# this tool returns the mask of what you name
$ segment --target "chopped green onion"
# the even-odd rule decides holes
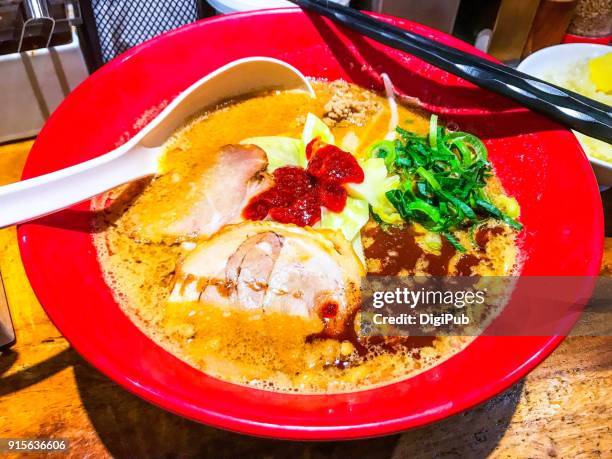
[[[422,167],[418,167],[416,171],[423,179],[425,179],[434,191],[440,192],[442,189],[440,185],[431,172],[427,170]]]
[[[440,213],[438,209],[422,200],[418,199],[406,205],[406,209],[410,212],[415,211],[421,212],[429,217],[432,222],[437,223],[440,219]]]
[[[437,140],[438,136],[437,135],[438,131],[437,128],[438,116],[434,114],[432,114],[430,119],[429,134],[429,142],[431,149],[436,150],[437,150]]]
[[[388,140],[382,140],[372,145],[369,150],[369,157],[383,158],[388,169],[395,161],[397,156],[396,153],[395,142]]]
[[[450,232],[444,232],[443,234],[450,243],[460,252],[466,252],[466,250]]]
[[[482,199],[476,200],[476,205],[485,211],[495,218],[503,221],[513,228],[518,230],[522,229],[522,224],[513,219],[502,212],[492,203]]]
[[[485,146],[481,140],[477,137],[471,134],[463,132],[455,132],[447,134],[447,138],[450,145],[458,143],[462,143],[470,146],[473,150],[477,158],[487,160],[488,156],[487,150]]]
[[[438,124],[438,116],[431,115],[428,135],[423,136],[398,127],[399,140],[378,142],[369,149],[372,156],[383,158],[388,171],[400,178],[399,187],[386,193],[386,197],[403,221],[413,221],[422,225],[430,231],[444,235],[457,250],[465,251],[452,232],[464,228],[473,228],[491,218],[501,221],[519,231],[523,226],[512,217],[519,215],[520,210],[515,200],[504,195],[493,200],[509,212],[505,213],[489,199],[484,191],[492,171],[486,147],[478,137],[464,132],[450,132]]]

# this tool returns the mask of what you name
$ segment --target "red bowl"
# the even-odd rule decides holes
[[[586,158],[571,131],[414,58],[339,29],[325,20],[294,10],[273,10],[220,17],[189,25],[133,48],[92,75],[65,100],[41,131],[26,164],[24,179],[93,158],[124,142],[174,96],[196,80],[229,61],[259,54],[286,60],[310,76],[353,81],[365,87],[382,88],[378,71],[388,73],[401,93],[419,98],[426,108],[485,138],[492,160],[507,190],[520,201],[525,228],[521,243],[525,254],[524,275],[597,275],[602,257],[603,227],[602,207],[594,175]],[[268,392],[223,382],[199,372],[162,349],[140,332],[120,310],[102,277],[88,227],[88,203],[19,227],[18,234],[21,254],[33,288],[52,321],[86,360],[130,391],[170,411],[213,426],[255,435],[291,439],[344,439],[382,435],[433,422],[470,407],[502,391],[530,371],[558,345],[562,337],[480,337],[461,353],[432,369],[407,380],[376,389],[337,395],[292,395]],[[476,55],[481,52],[451,37],[407,21],[388,17],[384,19]]]

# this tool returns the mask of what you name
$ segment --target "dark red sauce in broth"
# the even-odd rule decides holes
[[[431,346],[436,338],[431,336],[392,337],[374,336],[360,336],[354,325],[360,310],[356,309],[348,318],[341,334],[335,336],[332,338],[341,342],[347,341],[352,344],[357,354],[361,358],[366,357],[371,350],[376,349],[389,353],[396,353],[408,349],[413,351],[413,355],[416,360],[420,358],[418,349]],[[333,365],[340,369],[344,369],[348,368],[354,364],[354,359],[349,356],[345,358],[338,358]],[[307,337],[306,343],[311,343],[318,340],[330,339],[330,336],[325,331]]]
[[[472,268],[479,264],[480,260],[477,256],[469,254],[465,255],[462,255],[458,261],[456,265],[457,276],[470,276],[472,273]]]
[[[377,226],[366,229],[365,236],[373,239],[373,243],[364,248],[366,258],[380,260],[381,269],[377,270],[374,274],[383,276],[408,275],[414,274],[419,260],[424,259],[426,263],[426,271],[428,275],[437,276],[445,276],[449,274],[450,261],[456,253],[456,250],[449,241],[442,237],[442,246],[439,254],[426,253],[419,245],[416,238],[417,235],[412,227],[404,228],[394,227],[384,228]]]
[[[363,236],[373,241],[364,248],[365,255],[367,259],[380,261],[380,269],[373,274],[380,276],[387,276],[410,275],[415,273],[420,259],[428,276],[445,276],[450,274],[450,264],[457,251],[451,243],[442,237],[442,246],[439,254],[426,253],[419,245],[417,241],[417,234],[413,227],[393,227],[383,228],[378,225],[373,225],[364,230]],[[374,336],[360,336],[353,325],[359,311],[355,311],[348,319],[341,335],[332,337],[333,339],[350,342],[360,357],[364,357],[374,348],[390,353],[408,350],[412,351],[415,358],[419,359],[419,349],[431,346],[436,338],[432,336],[390,337]],[[456,274],[463,276],[471,275],[471,268],[479,263],[480,259],[476,256],[470,254],[461,256],[456,267]],[[332,338],[324,332],[309,336],[308,342]],[[351,358],[337,360],[334,365],[341,369],[351,366]]]
[[[475,237],[475,241],[480,250],[484,251],[486,246],[491,238],[499,235],[503,234],[504,230],[502,227],[496,226],[498,227],[493,227],[481,228],[476,232]]]
[[[373,243],[364,247],[365,255],[367,259],[373,259],[380,260],[381,265],[381,269],[375,272],[376,275],[387,276],[394,276],[403,271],[413,272],[418,260],[424,253],[417,243],[414,231],[409,228],[407,229],[392,227],[385,229],[379,226],[364,230],[365,237],[373,239]]]
[[[373,274],[380,276],[414,275],[420,260],[426,275],[443,277],[449,275],[468,276],[472,275],[472,268],[479,264],[484,258],[471,254],[464,254],[460,256],[451,274],[450,265],[458,250],[446,239],[442,237],[442,245],[439,254],[426,253],[417,242],[417,234],[413,227],[390,227],[384,228],[378,225],[371,225],[364,230],[363,236],[371,241],[365,245],[364,252],[367,259],[378,260],[377,269]],[[432,336],[391,337],[375,336],[360,336],[354,326],[358,310],[349,317],[341,335],[332,337],[333,339],[350,342],[359,356],[364,357],[373,349],[377,348],[385,352],[395,353],[400,351],[411,350],[416,360],[420,358],[419,349],[432,346],[436,337]],[[502,234],[504,230],[500,227],[481,228],[475,236],[476,243],[483,252],[490,238]],[[351,358],[335,360],[334,365],[342,370],[352,365]],[[308,337],[308,342],[332,338],[323,332]]]

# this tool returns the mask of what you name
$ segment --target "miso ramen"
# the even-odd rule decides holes
[[[355,391],[395,382],[432,367],[468,346],[470,337],[409,337],[389,342],[368,339],[359,333],[360,280],[367,275],[401,276],[508,275],[516,270],[520,259],[517,245],[519,206],[504,191],[487,158],[485,146],[476,136],[446,129],[438,119],[400,101],[397,107],[388,97],[344,82],[313,81],[316,97],[297,91],[272,91],[228,101],[191,120],[168,140],[157,177],[114,190],[103,197],[94,239],[105,278],[126,315],[156,343],[204,373],[222,380],[269,390],[308,393]]]

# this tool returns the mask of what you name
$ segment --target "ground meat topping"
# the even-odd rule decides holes
[[[373,114],[382,109],[381,103],[375,99],[372,93],[364,91],[357,91],[350,86],[347,82],[339,80],[330,84],[334,89],[334,94],[324,107],[325,112],[323,119],[326,124],[332,127],[336,125],[350,125],[363,126],[368,118]]]

